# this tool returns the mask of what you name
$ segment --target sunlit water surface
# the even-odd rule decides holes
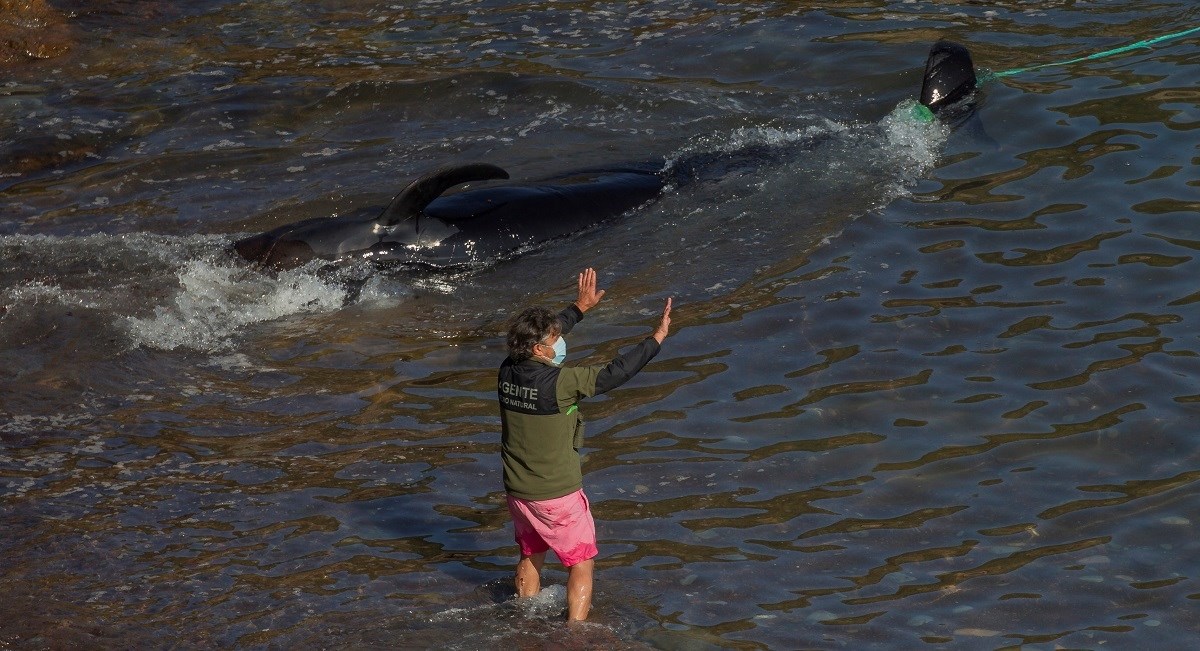
[[[1187,649],[1197,640],[1200,381],[1200,200],[1200,37],[1188,37],[1117,55],[986,82],[973,117],[953,126],[921,123],[908,113],[929,45],[940,36],[969,45],[981,69],[1002,70],[1073,58],[1195,26],[1200,12],[1191,2],[527,2],[83,2],[54,2],[72,28],[66,55],[9,66],[0,77],[0,452],[0,648],[724,648]],[[239,234],[384,203],[415,174],[451,162],[487,160],[523,180],[586,166],[736,153],[749,146],[798,153],[716,182],[668,190],[659,201],[569,239],[453,274],[424,275],[349,265],[333,276],[304,269],[273,276],[237,264],[225,250]],[[663,298],[675,297],[674,330],[657,359],[631,383],[584,406],[589,432],[584,469],[601,543],[592,624],[574,631],[562,625],[564,572],[550,563],[541,596],[518,604],[509,585],[516,554],[500,483],[495,377],[505,320],[524,304],[565,304],[583,266],[596,266],[608,295],[571,336],[570,363],[601,362],[650,332]]]

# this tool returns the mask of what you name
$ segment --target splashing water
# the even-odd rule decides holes
[[[231,236],[130,234],[74,236],[0,236],[0,249],[5,252],[0,274],[6,288],[0,295],[0,336],[11,342],[43,337],[39,324],[55,320],[53,315],[80,309],[100,314],[128,347],[211,352],[229,351],[246,327],[295,315],[334,312],[350,302],[385,304],[396,301],[398,289],[375,269],[352,264],[319,273],[320,263],[272,275],[246,267],[226,253]],[[698,179],[733,179],[733,183],[760,192],[775,179],[790,182],[796,177],[833,171],[839,178],[817,184],[826,189],[842,183],[861,184],[863,178],[874,178],[872,203],[882,205],[905,193],[910,185],[934,166],[949,129],[938,122],[917,119],[909,106],[903,103],[877,124],[851,126],[829,121],[803,128],[747,127],[698,139],[668,159],[667,169]],[[441,282],[415,279],[416,285]]]
[[[187,261],[177,272],[180,288],[170,304],[156,307],[152,318],[126,317],[125,323],[134,344],[169,350],[181,347],[207,351],[224,350],[233,346],[233,336],[247,326],[296,314],[325,312],[338,309],[346,302],[347,290],[334,280],[326,280],[305,271],[286,272],[274,278],[205,260]]]
[[[225,253],[229,239],[223,236],[171,236],[144,234],[72,236],[0,236],[0,248],[5,254],[0,276],[7,288],[0,293],[0,333],[6,341],[27,342],[45,336],[44,322],[79,311],[97,313],[113,331],[103,334],[123,338],[126,346],[173,350],[179,348],[211,352],[230,349],[237,334],[247,326],[296,314],[328,312],[343,307],[349,296],[344,274],[318,275],[313,269],[303,268],[272,276],[244,267]]]
[[[906,99],[876,124],[849,125],[829,120],[800,128],[782,128],[773,126],[743,127],[726,134],[711,135],[697,139],[668,158],[664,169],[683,183],[695,180],[710,181],[736,176],[761,178],[770,175],[772,167],[792,178],[798,174],[811,176],[831,170],[840,171],[838,182],[861,183],[863,178],[890,179],[892,187],[874,188],[883,194],[877,198],[884,204],[907,193],[908,186],[935,167],[942,147],[950,132],[950,127],[936,120],[923,119],[914,109],[915,102]]]
[[[933,170],[936,165],[945,143],[951,132],[951,127],[938,120],[925,118],[915,107],[925,108],[912,100],[904,100],[879,122],[885,136],[885,151],[891,154],[887,157],[898,165],[900,173],[909,183]]]

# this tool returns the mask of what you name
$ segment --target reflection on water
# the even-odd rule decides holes
[[[152,2],[62,3],[73,41],[53,58],[9,65],[0,93],[0,391],[1,645],[29,648],[956,648],[1187,648],[1195,635],[1196,558],[1198,362],[1194,146],[1196,38],[1112,58],[987,83],[975,115],[950,129],[916,124],[894,108],[914,93],[927,44],[942,35],[970,44],[979,65],[999,69],[1071,57],[1185,28],[1197,17],[1190,4],[871,3],[823,9],[808,3],[361,3],[212,2],[177,7]],[[460,274],[423,277],[364,268],[268,275],[236,265],[225,249],[238,233],[382,203],[416,173],[451,160],[490,160],[526,179],[576,166],[700,156],[730,173],[525,256]],[[585,472],[601,544],[593,623],[575,631],[562,625],[564,571],[550,564],[543,593],[527,603],[510,598],[515,555],[499,475],[494,380],[505,318],[524,303],[568,301],[580,266],[597,266],[608,295],[573,335],[571,362],[604,360],[646,334],[665,295],[675,296],[674,335],[638,380],[584,406],[589,432]],[[767,152],[751,169],[735,153]]]

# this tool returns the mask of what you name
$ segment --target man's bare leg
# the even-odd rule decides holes
[[[516,568],[515,580],[514,582],[518,597],[529,597],[537,595],[540,591],[540,572],[544,563],[545,553],[544,552],[528,556],[522,555]]]
[[[585,621],[589,613],[592,601],[594,560],[589,559],[568,567],[567,597],[568,615],[568,621]]]

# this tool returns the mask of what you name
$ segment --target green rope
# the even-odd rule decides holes
[[[932,122],[936,119],[934,114],[931,109],[922,104],[910,100],[911,104],[909,108],[910,116],[918,122],[924,122],[928,123]]]
[[[1054,66],[1065,65],[1107,57],[1141,48],[1148,48],[1158,43],[1183,37],[1196,32],[1200,32],[1200,27],[1194,27],[1186,30],[1141,41],[1128,45],[1065,61],[1054,62],[997,72],[990,73],[987,78],[998,77],[1004,77],[1042,68]]]
[[[1185,30],[1140,41],[1124,46],[1068,60],[1041,64],[997,72],[984,71],[979,77],[979,83],[984,84],[995,78],[1006,77],[1029,71],[1048,67],[1065,65],[1107,57],[1135,50],[1141,48],[1148,48],[1159,43],[1183,37],[1200,31],[1200,27],[1194,27]],[[932,111],[928,107],[912,101],[910,106],[906,107],[910,117],[916,121],[930,123],[936,119]]]

